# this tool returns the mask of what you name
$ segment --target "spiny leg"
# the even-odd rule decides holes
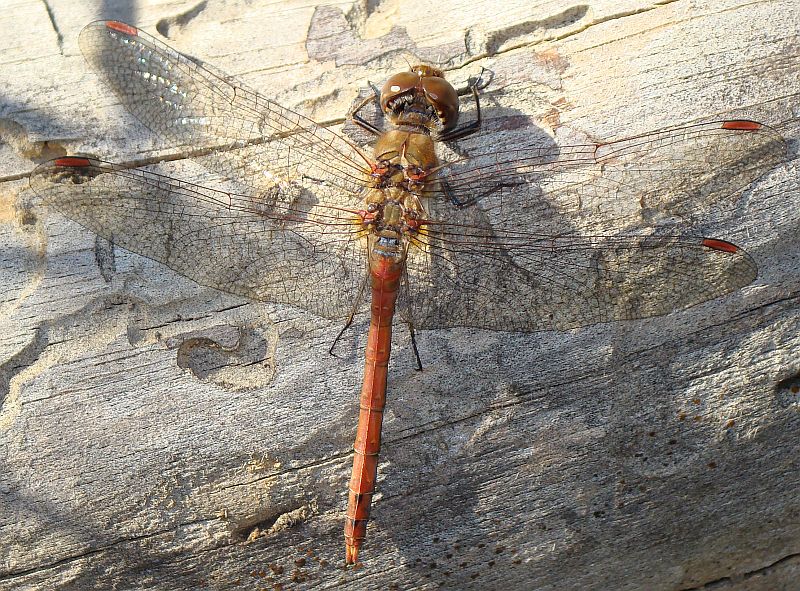
[[[374,101],[379,103],[380,97],[380,91],[373,83],[368,82],[373,92],[373,94],[364,98],[350,114],[350,117],[354,123],[363,129],[377,136],[381,135],[383,131],[368,121],[358,114],[367,104]]]
[[[416,341],[415,331],[413,324],[414,323],[408,322],[409,331],[411,340],[412,348],[413,352],[415,356],[417,365],[416,370],[421,372],[423,369],[419,352]]]
[[[493,78],[493,73],[492,71],[482,67],[480,75],[476,78],[470,78],[467,87],[456,92],[460,96],[471,94],[475,103],[476,111],[476,119],[468,124],[458,127],[438,137],[438,141],[449,141],[462,138],[475,133],[480,130],[482,121],[479,96],[477,92],[487,87]],[[491,74],[486,82],[483,82],[483,76],[486,71]]]
[[[329,355],[336,357],[334,350],[339,340],[352,324],[355,316],[362,301],[368,279],[368,277],[362,284],[356,297],[356,299],[344,326],[337,335],[332,344],[329,350]]]

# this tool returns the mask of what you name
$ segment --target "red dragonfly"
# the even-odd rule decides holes
[[[453,140],[476,130],[479,122],[458,127],[459,97],[438,69],[423,65],[391,77],[376,97],[389,127],[384,132],[356,114],[354,121],[378,136],[371,156],[350,140],[239,85],[127,24],[102,20],[86,26],[79,40],[86,58],[131,113],[170,144],[188,146],[186,155],[224,178],[217,184],[200,185],[161,174],[153,163],[117,165],[86,157],[63,157],[41,165],[31,176],[31,186],[45,202],[114,244],[161,262],[198,283],[248,298],[292,305],[326,318],[346,319],[365,309],[366,290],[371,290],[371,318],[345,530],[347,564],[355,563],[365,536],[375,484],[394,312],[413,329],[464,327],[509,331],[563,330],[597,323],[659,316],[727,294],[754,281],[758,268],[747,252],[724,240],[675,232],[684,216],[723,202],[783,159],[787,147],[778,133],[754,121],[726,120],[675,127],[607,143],[562,146],[522,145],[510,150],[486,149],[445,163],[436,158],[436,141]]]

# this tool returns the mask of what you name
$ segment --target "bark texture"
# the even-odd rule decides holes
[[[685,590],[750,591],[800,588],[800,475],[797,444],[800,433],[800,196],[797,158],[800,73],[797,0],[526,2],[388,0],[336,3],[153,0],[145,3],[6,0],[0,15],[0,481],[0,589],[354,589]],[[360,89],[420,60],[441,64],[457,86],[487,66],[495,75],[483,98],[485,128],[472,146],[512,143],[531,134],[611,139],[720,114],[756,119],[777,126],[790,141],[788,160],[726,206],[728,215],[706,218],[701,232],[740,244],[756,258],[760,277],[749,287],[727,297],[658,319],[603,325],[561,333],[517,334],[459,330],[427,331],[417,336],[426,370],[417,373],[406,330],[395,330],[378,486],[360,568],[345,570],[342,531],[366,335],[364,319],[345,335],[335,359],[326,353],[341,325],[291,308],[249,302],[198,286],[154,262],[112,247],[56,213],[39,208],[24,178],[36,163],[61,154],[90,153],[116,162],[171,153],[122,109],[87,68],[76,44],[80,27],[97,18],[125,20],[238,78],[280,104],[326,124],[340,122]]]

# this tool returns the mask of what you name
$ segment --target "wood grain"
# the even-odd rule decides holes
[[[800,394],[800,254],[797,137],[800,15],[793,0],[694,2],[425,2],[327,3],[160,0],[135,9],[133,3],[12,0],[0,14],[0,294],[0,589],[439,589],[792,590],[800,577],[800,522],[798,453]],[[358,90],[422,59],[440,63],[457,86],[487,66],[496,75],[483,97],[487,126],[469,147],[516,142],[525,134],[594,140],[614,138],[725,113],[775,124],[790,141],[790,161],[702,220],[702,231],[744,246],[759,263],[758,281],[736,294],[662,318],[533,335],[462,330],[431,331],[418,335],[425,371],[416,373],[407,332],[395,330],[378,487],[360,569],[344,570],[342,528],[366,332],[364,321],[347,333],[335,359],[326,352],[341,326],[292,308],[251,303],[198,286],[155,263],[110,246],[62,217],[38,207],[23,178],[37,162],[60,154],[88,153],[116,161],[171,153],[120,108],[85,65],[76,44],[81,26],[99,17],[122,19],[164,37],[170,45],[227,72],[281,104],[327,124],[340,124]]]

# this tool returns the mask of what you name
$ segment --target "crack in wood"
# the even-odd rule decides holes
[[[791,553],[765,566],[749,571],[729,576],[716,579],[702,584],[698,586],[680,589],[680,591],[709,591],[715,588],[720,588],[729,584],[740,584],[756,576],[762,576],[768,572],[795,560],[800,558],[800,553]]]

